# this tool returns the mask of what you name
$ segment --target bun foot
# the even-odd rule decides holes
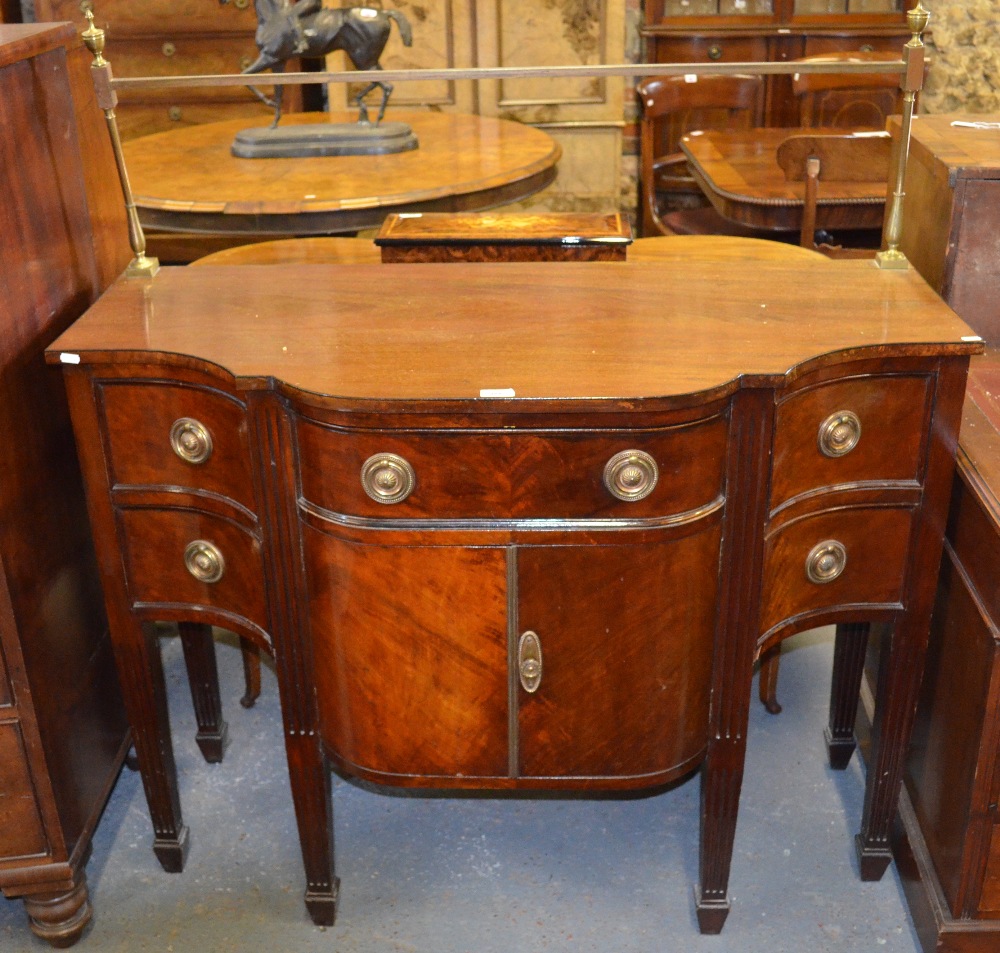
[[[339,896],[339,878],[335,878],[329,892],[320,892],[310,889],[305,892],[305,904],[310,917],[313,923],[318,926],[332,926],[335,921]]]
[[[700,933],[704,935],[717,935],[721,932],[730,911],[730,904],[728,899],[706,901],[700,898],[698,888],[695,888],[696,910]]]
[[[867,882],[880,881],[892,858],[892,854],[888,847],[866,847],[859,833],[855,841],[861,879]]]
[[[186,824],[181,829],[176,839],[155,838],[153,848],[154,852],[164,871],[170,873],[178,873],[182,872],[187,856],[190,843]]]
[[[85,874],[81,871],[78,876],[79,883],[68,892],[57,894],[44,894],[25,897],[23,903],[33,933],[56,948],[67,948],[76,943],[92,916]]]

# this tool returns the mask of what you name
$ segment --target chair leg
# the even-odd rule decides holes
[[[776,691],[780,662],[781,644],[780,642],[761,654],[759,672],[759,699],[770,714],[779,714],[782,710],[782,706],[777,702]]]
[[[243,708],[251,708],[260,694],[261,688],[261,671],[260,648],[248,639],[240,636],[240,645],[243,664],[245,683],[245,693],[239,701]]]

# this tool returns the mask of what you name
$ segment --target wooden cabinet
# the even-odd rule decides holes
[[[96,24],[107,31],[107,56],[117,76],[160,76],[239,72],[255,60],[258,52],[254,39],[256,17],[253,4],[242,0],[181,0],[175,3],[164,0],[104,0],[95,4],[89,0],[36,0],[36,19],[40,21],[69,20],[82,30],[86,25],[83,12],[93,9]],[[127,139],[189,125],[244,117],[267,125],[273,112],[242,87],[211,89],[178,88],[144,92],[120,92],[117,116],[122,137]],[[301,87],[288,87],[285,94],[285,107],[288,112],[301,108]]]
[[[68,26],[0,25],[0,111],[4,133],[0,146],[0,181],[8,198],[0,213],[0,271],[5,305],[0,316],[0,432],[4,445],[0,500],[0,889],[7,898],[22,898],[34,933],[56,945],[68,946],[78,938],[91,917],[85,870],[91,837],[125,754],[128,732],[114,665],[64,390],[45,366],[42,350],[92,302],[129,261],[127,231],[106,129],[94,99],[87,53]]]
[[[1000,151],[995,130],[988,126],[953,126],[953,122],[992,123],[1000,122],[1000,114],[921,116],[913,125],[905,188],[904,217],[901,249],[933,287],[980,333],[991,347],[1000,347],[1000,296],[996,295],[1000,272]]]
[[[718,933],[725,920],[755,655],[804,627],[872,619],[895,626],[878,705],[880,728],[857,847],[862,878],[881,877],[920,675],[968,356],[979,347],[917,274],[816,257],[732,266],[708,257],[673,273],[632,263],[398,264],[401,281],[385,282],[385,265],[163,269],[150,279],[123,279],[49,349],[50,360],[63,363],[102,564],[109,616],[162,865],[181,870],[188,849],[162,701],[161,663],[149,624],[158,619],[216,623],[273,649],[282,701],[287,756],[313,921],[332,923],[339,889],[334,870],[329,765],[379,784],[485,790],[615,790],[655,786],[702,767],[699,926]],[[120,453],[126,433],[142,463]]]
[[[649,62],[685,62],[700,63],[754,61],[783,62],[830,52],[886,50],[900,52],[910,35],[905,25],[905,8],[914,5],[910,0],[769,0],[654,0],[647,4],[643,32]],[[798,126],[799,110],[793,94],[789,75],[767,77],[761,111],[762,124],[770,126]]]

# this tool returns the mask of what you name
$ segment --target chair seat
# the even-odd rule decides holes
[[[744,226],[726,219],[712,207],[676,210],[664,214],[661,219],[663,225],[676,235],[720,235],[750,238],[764,238],[779,241],[798,241],[798,236],[787,233]]]

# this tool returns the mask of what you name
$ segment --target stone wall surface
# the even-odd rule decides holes
[[[933,64],[922,104],[922,110],[929,113],[954,112],[976,113],[1000,111],[1000,0],[954,0],[950,1],[926,0],[924,4],[931,12],[929,49]]]

